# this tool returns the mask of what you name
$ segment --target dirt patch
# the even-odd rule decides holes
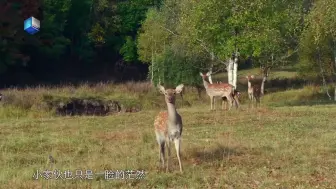
[[[141,106],[137,104],[128,103],[126,102],[122,103],[117,100],[107,100],[95,98],[69,98],[61,97],[47,96],[43,96],[43,100],[45,104],[49,110],[55,110],[56,115],[64,116],[68,115],[72,116],[77,115],[95,115],[102,116],[116,113],[125,112],[138,112],[141,110]]]

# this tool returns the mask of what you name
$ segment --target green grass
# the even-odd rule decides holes
[[[336,141],[334,117],[336,113],[336,105],[327,100],[325,93],[320,86],[305,86],[301,88],[269,93],[262,98],[262,107],[255,109],[248,108],[246,89],[242,84],[241,109],[228,112],[220,110],[209,112],[210,104],[203,91],[202,98],[198,99],[196,91],[188,86],[185,90],[184,103],[178,97],[177,104],[178,110],[183,118],[184,126],[182,144],[182,160],[184,167],[184,173],[180,175],[175,152],[172,148],[172,172],[166,173],[159,168],[158,146],[155,140],[153,125],[154,118],[158,111],[166,108],[163,97],[147,83],[138,83],[130,82],[122,85],[106,84],[72,86],[27,88],[22,90],[10,89],[2,91],[4,99],[0,108],[0,188],[30,189],[50,188],[208,188],[336,188]],[[83,97],[112,99],[141,104],[144,110],[136,113],[121,113],[103,117],[93,116],[71,117],[58,117],[43,108],[45,95],[50,95],[56,98]],[[138,180],[105,180],[104,175],[97,175],[91,180],[47,180],[43,179],[33,180],[33,175],[37,170],[42,171],[47,169],[64,171],[91,170],[96,174],[107,170],[145,170],[146,178]],[[56,164],[50,164],[48,157],[50,153],[56,160]],[[215,107],[220,108],[219,99]],[[288,73],[285,77],[291,77]]]
[[[184,170],[183,174],[178,173],[178,165],[174,150],[172,154],[172,173],[167,173],[160,171],[159,166],[157,145],[155,141],[153,129],[153,120],[157,111],[145,111],[137,113],[102,117],[80,117],[14,118],[2,119],[0,126],[1,146],[0,181],[2,188],[125,188],[133,187],[138,188],[295,188],[336,188],[336,167],[335,157],[336,140],[334,118],[336,106],[330,106],[267,108],[249,109],[245,106],[239,111],[224,112],[219,110],[214,112],[209,112],[207,106],[179,109],[184,121],[183,143],[182,151]],[[89,169],[95,172],[102,172],[109,169],[116,170],[146,170],[146,178],[141,180],[118,180],[108,181],[101,177],[96,177],[92,180],[32,180],[34,171],[48,169],[66,170]],[[48,154],[52,154],[57,161],[55,165],[48,164]]]

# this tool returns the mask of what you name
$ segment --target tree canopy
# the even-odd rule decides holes
[[[336,5],[334,0],[305,0],[297,1],[283,0],[279,1],[257,0],[252,1],[234,0],[213,0],[209,1],[189,0],[131,0],[127,1],[105,0],[45,0],[33,1],[27,0],[19,1],[9,0],[0,3],[0,79],[3,84],[12,84],[19,83],[20,75],[12,74],[25,72],[34,80],[48,81],[61,79],[65,77],[86,79],[92,76],[105,74],[111,77],[117,77],[119,70],[115,67],[138,67],[143,77],[148,76],[154,83],[163,82],[173,84],[182,82],[188,85],[197,85],[200,81],[199,72],[207,71],[213,66],[220,68],[225,67],[225,62],[235,53],[239,53],[240,63],[247,59],[252,60],[254,66],[268,65],[274,68],[287,65],[296,65],[304,76],[308,74],[318,76],[323,73],[327,78],[335,75],[336,59],[336,15],[333,9]],[[41,21],[41,31],[34,35],[30,35],[22,30],[23,21],[30,16],[34,16]],[[28,83],[29,79],[22,79],[24,84]],[[149,66],[149,70],[143,69]]]
[[[303,28],[302,18],[304,13],[302,10],[303,2],[285,0],[276,2],[260,0],[258,1],[250,1],[214,0],[210,1],[184,0],[166,0],[159,9],[154,8],[149,11],[140,31],[138,42],[138,50],[141,60],[145,62],[152,62],[152,65],[158,64],[167,59],[163,58],[165,53],[165,49],[175,50],[180,52],[183,51],[186,59],[190,61],[195,57],[202,57],[203,62],[196,62],[189,64],[201,70],[204,69],[215,63],[211,60],[211,55],[215,55],[218,64],[231,57],[237,50],[242,58],[252,57],[259,64],[276,66],[280,63],[282,63],[295,52],[297,51],[300,35]],[[181,69],[177,74],[186,75],[185,70]],[[169,59],[173,56],[177,56],[176,53],[165,58]],[[199,75],[195,71],[194,79]]]

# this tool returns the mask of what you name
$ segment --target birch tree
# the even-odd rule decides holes
[[[318,0],[313,3],[313,7],[307,17],[306,21],[306,25],[304,33],[301,44],[302,49],[301,54],[301,67],[303,72],[315,73],[319,73],[322,78],[323,84],[330,99],[331,99],[326,84],[328,78],[332,79],[336,74],[336,13],[334,9],[336,5],[336,1],[332,0]],[[336,102],[336,83],[334,89],[334,99]]]

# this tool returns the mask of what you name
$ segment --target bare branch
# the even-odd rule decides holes
[[[163,29],[164,29],[170,33],[174,35],[178,36],[180,36],[171,30],[161,25],[159,26]]]

